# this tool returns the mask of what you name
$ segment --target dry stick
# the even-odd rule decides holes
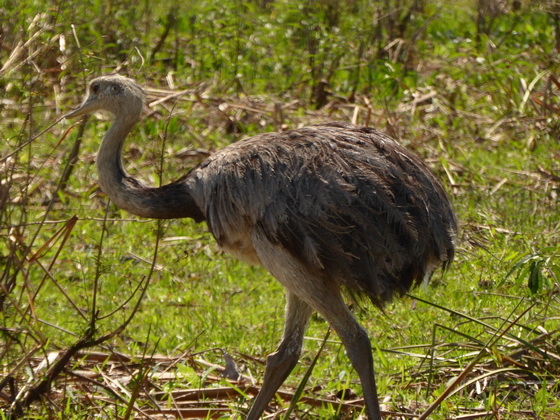
[[[142,286],[142,282],[140,282],[132,292],[128,298],[124,300],[121,304],[112,311],[104,315],[100,315],[98,314],[97,320],[100,321],[110,317],[116,313],[124,309],[124,308],[134,297],[138,291]]]
[[[158,41],[156,45],[153,49],[150,55],[150,62],[153,63],[155,56],[159,51],[162,47],[164,43],[170,32],[171,28],[175,25],[176,19],[174,11],[170,10],[167,15],[164,30]]]
[[[419,297],[413,295],[409,293],[407,296],[434,307],[471,321],[497,333],[499,332],[499,327],[495,327],[492,325],[482,321],[479,319],[468,315],[464,313],[453,310],[441,305],[423,299]],[[531,344],[530,342],[515,335],[509,334],[508,339],[512,340],[520,344],[529,348],[544,357],[548,357],[547,353]],[[516,310],[523,301],[522,299],[515,308]]]
[[[0,158],[0,163],[5,161],[23,149],[52,128],[65,118],[65,116],[61,116],[53,123],[48,126],[37,134],[33,136],[27,141],[23,143],[18,147],[11,152],[4,156]],[[59,146],[69,133],[75,126],[80,123],[75,123],[65,132],[61,139],[58,143],[55,148]]]
[[[64,191],[67,185],[74,168],[78,160],[79,153],[86,124],[88,120],[89,116],[81,120],[79,128],[76,139],[70,152],[68,156],[68,162],[61,177],[60,184],[60,191]]]
[[[10,295],[12,289],[7,289],[5,283],[0,283],[0,287],[2,292],[3,292],[2,297],[8,300],[11,305],[11,308],[13,308],[21,318],[22,322],[25,318],[26,309],[25,311],[19,307],[19,300],[17,303]],[[29,323],[28,328],[27,334],[31,337],[36,341],[42,343],[46,341],[41,331]],[[23,261],[18,258],[14,258],[14,261],[18,269],[18,273],[23,273],[22,276],[26,279],[29,273],[25,270]],[[33,331],[34,335],[33,335],[28,331]]]
[[[82,318],[87,319],[83,312],[66,291],[56,280],[51,273],[52,268],[70,235],[78,220],[78,217],[74,215],[68,220],[64,226],[60,229],[49,239],[45,243],[28,261],[31,263],[36,262],[45,273],[45,276],[37,288],[32,297],[31,302],[34,302],[38,295],[47,277],[50,279],[66,298]],[[44,267],[40,260],[44,253],[45,255],[46,250],[51,248],[50,245],[64,232],[62,242],[48,267]]]
[[[56,329],[74,337],[79,337],[79,335],[75,333],[56,324],[50,322],[41,318],[37,318],[36,320],[41,323],[50,327]]]
[[[49,48],[52,44],[48,42],[44,43],[40,46],[28,56],[21,60],[19,60],[20,56],[33,41],[43,32],[45,28],[42,28],[35,32],[23,45],[20,41],[17,46],[13,49],[8,59],[0,70],[0,77],[9,75],[23,66],[30,63],[34,57],[35,58]],[[59,39],[60,35],[58,34],[48,40],[53,43]],[[17,60],[18,64],[15,64]]]
[[[49,369],[42,380],[28,391],[19,393],[10,406],[10,412],[16,416],[23,416],[23,409],[39,399],[42,395],[50,390],[51,384],[65,368],[73,356],[77,354],[80,350],[98,345],[114,337],[122,332],[130,322],[139,309],[141,303],[144,297],[153,274],[159,246],[159,238],[161,234],[161,226],[158,222],[158,234],[155,245],[153,262],[147,277],[141,281],[145,284],[129,317],[120,325],[112,331],[98,338],[94,338],[95,332],[96,311],[96,306],[92,304],[92,318],[89,327],[81,338],[74,344],[63,352],[59,358]],[[97,278],[99,273],[95,273]],[[95,286],[97,288],[97,279]]]
[[[97,303],[97,294],[101,272],[100,268],[100,264],[102,245],[106,229],[108,210],[109,202],[107,208],[103,222],[102,236],[100,242],[97,265],[94,282],[94,291],[92,307],[92,315],[89,327],[81,338],[73,345],[63,352],[59,358],[49,369],[43,379],[38,384],[27,391],[24,388],[13,400],[9,411],[16,416],[23,415],[23,409],[39,399],[42,395],[50,390],[51,384],[64,369],[73,356],[82,349],[98,345],[121,333],[130,322],[138,310],[141,302],[145,294],[154,270],[159,246],[159,238],[161,235],[161,224],[158,224],[158,231],[152,264],[148,275],[146,279],[141,281],[139,287],[144,283],[144,287],[141,290],[140,295],[130,315],[119,327],[103,336],[96,339],[94,337],[96,330],[96,322],[98,318]],[[30,143],[53,126],[53,124],[34,137],[19,149]],[[59,143],[66,137],[75,125],[66,131]],[[135,295],[138,289],[134,290]],[[17,152],[15,151],[7,157]],[[60,122],[60,119],[54,123]]]
[[[139,397],[141,388],[143,388],[146,381],[149,368],[144,366],[144,361],[146,356],[146,352],[148,345],[150,335],[151,331],[151,325],[150,323],[148,330],[146,341],[140,364],[141,366],[136,376],[136,380],[132,382],[134,382],[132,392],[129,399],[127,403],[126,411],[122,417],[123,420],[128,420],[130,417],[136,401]],[[157,347],[157,343],[154,348],[154,352]],[[152,353],[153,358],[154,353]]]
[[[28,258],[28,262],[31,263],[39,261],[52,247],[56,241],[58,241],[59,237],[64,233],[61,246],[62,247],[66,242],[78,219],[75,215],[69,219],[65,221],[63,226],[52,235],[32,256]],[[51,262],[48,269],[52,268],[53,262]],[[60,251],[60,250],[56,253],[57,257]]]
[[[31,251],[31,249],[37,238],[42,227],[45,222],[54,203],[54,198],[59,188],[60,184],[59,184],[52,199],[50,201],[47,206],[38,228],[33,235],[31,241],[26,245],[21,257],[21,261],[18,261],[21,270],[23,267],[23,262],[26,260],[27,256]],[[46,128],[22,144],[10,153],[0,159],[0,164],[12,156],[20,152],[21,150],[29,145],[43,134],[49,130],[64,118],[64,115]],[[55,150],[60,145],[74,126],[71,126],[64,134],[57,144]],[[30,107],[28,117],[32,115]],[[6,297],[7,295],[6,289],[4,290]]]
[[[490,339],[488,343],[484,346],[473,360],[451,383],[444,391],[426,410],[417,420],[425,420],[451,393],[454,389],[472,370],[484,354],[485,350],[491,346],[501,338],[531,309],[535,306],[536,302],[534,302],[501,332]],[[515,307],[517,308],[521,302]]]
[[[54,203],[54,198],[60,187],[60,183],[59,183],[53,197],[48,204],[41,220],[38,222],[39,226],[35,232],[30,242],[26,245],[22,255],[21,260],[17,259],[16,261],[19,265],[20,270],[23,270],[23,264],[31,250],[31,249],[37,238],[42,227],[45,223],[47,218]],[[50,129],[64,118],[64,116],[62,116],[53,123],[21,145],[13,151],[0,159],[0,163],[1,163],[17,153],[30,144]],[[75,125],[73,125],[66,131],[57,144],[55,148],[56,149],[68,135]],[[4,289],[3,287],[4,295],[8,297],[9,290]],[[43,339],[42,334],[38,335]]]
[[[83,381],[91,384],[95,387],[102,388],[106,391],[114,396],[114,398],[120,401],[125,405],[128,401],[123,397],[110,386],[102,382],[88,377],[79,373],[73,371],[69,371],[68,374]]]
[[[37,263],[41,269],[45,272],[45,279],[48,277],[64,296],[67,300],[81,317],[85,320],[87,320],[87,317],[72,298],[61,285],[54,277],[51,273],[50,268],[45,268],[39,260]],[[30,300],[30,306],[34,302],[44,282],[43,280]],[[35,317],[39,321],[41,320]],[[47,325],[53,325],[52,323]],[[60,327],[56,327],[60,329]]]
[[[437,323],[434,323],[432,331],[432,340],[430,356],[429,367],[429,371],[430,373],[428,378],[428,382],[426,388],[426,399],[428,399],[430,390],[431,388],[433,377],[433,369],[435,352],[436,342],[436,333]],[[424,363],[422,362],[421,366]]]
[[[27,259],[27,255],[31,252],[31,246],[35,241],[41,229],[47,218],[54,201],[55,200],[51,200],[45,212],[45,215],[39,223],[39,228],[35,233],[30,244],[27,246],[20,262],[21,268],[23,270],[23,262]],[[59,122],[64,117],[61,117],[52,124],[34,136],[11,153],[0,159],[0,162],[19,152],[21,150],[39,137]],[[20,413],[25,404],[21,404],[17,401],[20,394],[14,398],[12,406],[10,410],[18,414]],[[58,147],[71,131],[75,125],[73,125],[66,131],[58,143],[56,147]],[[39,337],[44,346],[45,339],[37,328],[33,330]],[[70,223],[73,228],[75,221],[71,220],[66,222],[65,229]],[[4,294],[9,298],[9,294],[2,284]],[[67,240],[69,233],[67,232],[64,238],[64,242]],[[31,259],[38,256],[43,248],[43,246],[37,254]],[[25,315],[22,312],[18,311],[23,319]],[[48,276],[50,273],[41,266]],[[57,188],[57,192],[60,186],[60,182]],[[14,307],[17,308],[17,307],[14,301]],[[29,326],[31,330],[34,327]],[[32,305],[29,306],[32,310]],[[83,316],[80,310],[79,313]]]
[[[11,226],[15,228],[26,227],[30,226],[43,225],[65,224],[69,220],[45,220],[44,222],[36,221],[32,221],[24,223],[18,224],[12,224]],[[112,222],[125,222],[146,223],[150,223],[153,221],[150,219],[139,219],[130,217],[132,218],[108,218],[107,221]],[[94,221],[98,222],[104,220],[104,218],[94,217],[83,217],[78,220],[83,221]]]
[[[80,350],[88,346],[88,344],[91,340],[93,332],[87,331],[85,336],[84,336],[73,345],[65,351],[64,351],[59,359],[49,369],[42,380],[36,385],[27,391],[25,388],[20,392],[12,402],[9,410],[8,415],[13,415],[17,417],[23,415],[23,409],[27,407],[40,398],[41,395],[49,391],[52,382],[64,368],[71,358],[75,354]]]
[[[150,108],[156,107],[155,106],[168,101],[168,100],[178,98],[176,99],[181,99],[182,97],[183,96],[191,91],[191,89],[187,89],[189,90],[178,91],[180,92],[174,92],[154,101],[149,103],[148,106]],[[176,105],[176,102],[173,106],[173,109]]]
[[[96,323],[98,317],[97,302],[97,297],[99,286],[99,279],[101,276],[101,261],[103,250],[103,244],[107,227],[107,217],[109,212],[110,202],[108,199],[105,211],[103,223],[102,222],[101,236],[99,242],[96,263],[96,269],[94,277],[93,292],[90,325],[89,329],[92,331],[95,331]]]
[[[437,328],[439,328],[473,341],[480,346],[484,346],[483,342],[475,338],[454,329],[438,323],[434,323],[432,331],[432,339],[430,359],[429,366],[429,370],[430,374],[428,379],[428,383],[426,389],[426,398],[428,398],[430,393],[434,374],[434,362],[436,359],[435,355],[436,343],[436,338]]]
[[[16,416],[23,414],[23,408],[28,406],[40,398],[41,395],[49,391],[51,384],[64,369],[73,356],[77,354],[80,350],[98,345],[108,340],[121,333],[130,322],[138,310],[145,294],[153,272],[153,267],[145,280],[145,285],[129,317],[118,327],[114,330],[98,338],[94,338],[95,330],[89,327],[84,336],[73,345],[64,351],[58,360],[49,369],[42,380],[35,386],[25,393],[24,397],[21,392],[13,401],[10,410]],[[157,255],[157,251],[159,240],[156,243],[155,255]]]
[[[13,382],[14,376],[18,370],[32,358],[34,354],[43,348],[43,344],[41,343],[36,346],[36,347],[32,349],[20,360],[17,363],[5,376],[3,380],[0,383],[0,390],[4,388],[6,384]],[[15,399],[15,391],[13,383],[10,385],[11,391],[11,397],[6,401],[11,402]],[[4,399],[5,394],[1,397]]]

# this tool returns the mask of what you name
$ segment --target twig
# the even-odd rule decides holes
[[[67,185],[76,163],[77,163],[82,140],[85,129],[86,124],[90,116],[87,116],[81,120],[76,138],[72,148],[68,156],[68,162],[61,177],[60,182],[60,191],[64,191]]]
[[[491,347],[511,329],[528,311],[534,307],[536,303],[534,301],[529,307],[524,310],[520,315],[503,330],[498,334],[492,337],[484,347],[480,351],[476,357],[465,368],[460,375],[456,376],[455,378],[442,393],[426,410],[419,418],[418,420],[425,420],[445,399],[449,397],[460,382],[469,374],[486,352],[487,349]],[[522,303],[520,301],[514,310]]]

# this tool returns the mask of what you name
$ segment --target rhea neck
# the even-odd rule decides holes
[[[122,164],[122,150],[125,139],[139,119],[139,115],[116,115],[115,121],[105,135],[98,153],[96,162],[99,179],[99,185],[102,190],[118,207],[136,215],[149,218],[164,219],[189,217],[201,222],[205,218],[193,199],[187,178],[172,183],[158,188],[147,187],[137,180],[127,175]]]

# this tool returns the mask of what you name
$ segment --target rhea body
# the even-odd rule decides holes
[[[115,120],[104,137],[96,159],[100,187],[116,205],[136,215],[151,218],[191,218],[198,222],[205,221],[220,246],[241,260],[263,266],[285,287],[287,298],[284,334],[277,351],[268,356],[261,390],[249,412],[248,419],[257,419],[263,413],[272,397],[298,362],[309,317],[315,311],[325,318],[341,339],[349,358],[361,381],[368,418],[375,420],[381,419],[374,374],[370,340],[345,303],[343,294],[368,298],[379,307],[431,275],[434,270],[451,262],[454,254],[457,223],[450,201],[441,184],[422,161],[389,137],[374,129],[339,123],[321,124],[279,133],[262,134],[236,142],[215,153],[178,180],[159,188],[146,187],[125,173],[121,161],[123,142],[140,117],[144,104],[144,92],[133,80],[117,75],[98,77],[90,82],[88,93],[83,103],[66,117],[75,117],[101,110],[112,112]]]

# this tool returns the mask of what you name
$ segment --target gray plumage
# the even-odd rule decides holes
[[[285,248],[304,264],[335,284],[344,286],[351,292],[364,293],[378,306],[395,295],[408,291],[413,281],[422,280],[439,261],[446,263],[453,258],[455,221],[450,204],[441,185],[422,162],[390,138],[371,128],[362,128],[340,123],[330,123],[279,133],[261,134],[234,144],[210,157],[179,182],[187,183],[213,234],[220,245],[234,251],[246,237],[256,233]],[[241,248],[250,250],[251,244],[248,238]]]
[[[126,175],[121,164],[122,143],[139,118],[143,105],[143,91],[130,79],[114,75],[95,79],[90,84],[89,95],[81,106],[66,116],[74,117],[102,109],[114,114],[116,120],[103,139],[97,160],[101,188],[118,206],[143,217],[162,218],[190,217],[198,221],[205,221],[220,246],[241,260],[264,266],[285,286],[287,294],[285,335],[277,352],[269,356],[262,389],[247,418],[256,419],[261,415],[273,395],[295,365],[300,354],[305,329],[312,311],[320,312],[339,335],[361,380],[370,419],[380,419],[369,339],[347,308],[341,296],[345,290],[354,297],[367,296],[377,307],[406,292],[440,266],[446,267],[453,259],[457,224],[450,202],[441,184],[421,160],[384,134],[376,130],[343,123],[322,124],[278,133],[259,134],[226,147],[205,160],[179,180],[160,188],[148,188]]]

